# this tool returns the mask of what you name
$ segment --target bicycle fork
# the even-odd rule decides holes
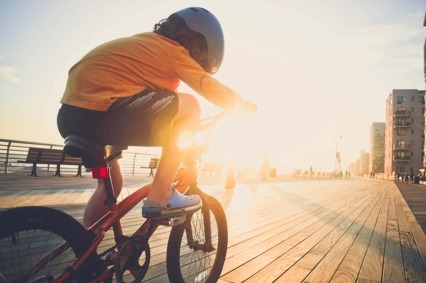
[[[206,194],[200,190],[197,186],[191,186],[191,190],[195,193],[200,196],[203,204],[202,209],[205,241],[204,243],[199,243],[194,240],[192,228],[190,221],[185,229],[185,231],[188,243],[187,243],[189,247],[195,250],[201,250],[204,252],[210,252],[214,250],[212,243],[211,231],[210,210],[210,206]]]

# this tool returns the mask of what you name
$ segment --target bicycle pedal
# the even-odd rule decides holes
[[[169,219],[169,226],[176,226],[182,224],[186,221],[186,215],[184,215],[175,217]]]
[[[118,253],[119,252],[115,249],[112,251],[108,252],[105,258],[105,262],[107,265],[108,266],[115,264]]]

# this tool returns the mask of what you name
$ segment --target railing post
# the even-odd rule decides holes
[[[136,160],[135,162],[137,154],[138,153],[135,153],[133,158],[132,171],[132,176],[134,176],[135,172],[135,166]]]
[[[8,170],[9,156],[10,148],[12,141],[9,141],[7,147],[6,153],[5,166],[5,174],[9,173],[8,172]]]
[[[47,175],[50,175],[50,164],[47,164]],[[52,149],[53,147],[53,145],[50,145],[49,149]]]

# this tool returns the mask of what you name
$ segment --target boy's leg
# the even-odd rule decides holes
[[[163,147],[162,154],[153,182],[152,188],[146,199],[153,202],[162,203],[168,200],[172,196],[171,184],[174,180],[185,155],[186,151],[178,147],[178,142],[181,134],[188,131],[193,133],[196,131],[199,121],[201,109],[197,100],[193,95],[178,93],[179,102],[178,111],[174,118],[171,126],[169,143]]]
[[[83,221],[83,226],[87,228],[89,227],[101,218],[108,211],[108,207],[103,203],[106,199],[106,194],[104,185],[102,180],[98,180],[97,186],[94,192],[91,196],[87,204],[84,212]],[[121,168],[119,161],[116,159],[109,163],[110,169],[110,174],[114,191],[116,197],[118,197],[122,189],[123,183],[123,176]]]

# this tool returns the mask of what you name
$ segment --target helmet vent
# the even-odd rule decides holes
[[[188,8],[195,12],[200,12],[200,9],[206,12],[211,13],[209,11],[203,8],[192,7]]]

